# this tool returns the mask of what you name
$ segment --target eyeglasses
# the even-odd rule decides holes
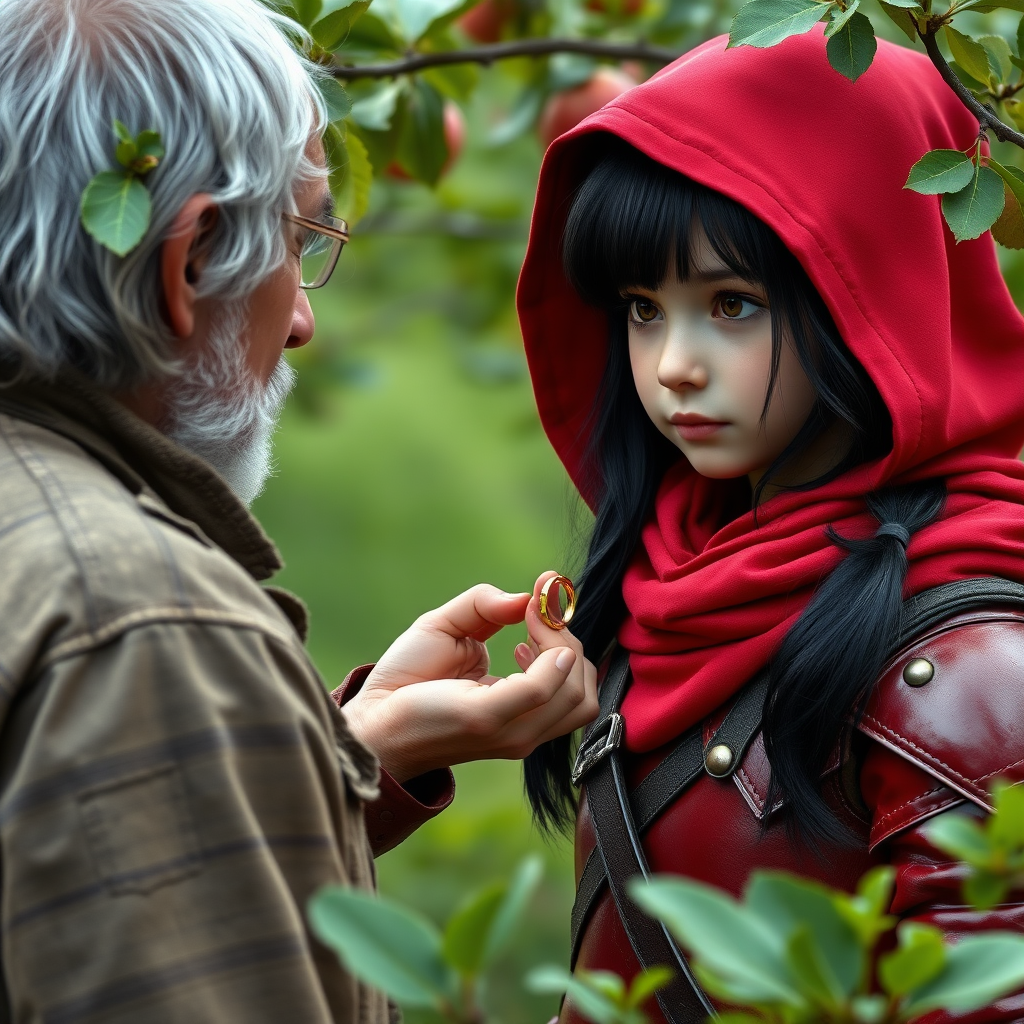
[[[345,220],[328,215],[316,220],[285,212],[284,219],[308,231],[303,243],[301,254],[301,287],[306,290],[320,288],[328,281],[336,265],[342,249],[349,240],[349,228]]]

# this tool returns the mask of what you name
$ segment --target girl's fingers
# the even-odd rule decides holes
[[[538,653],[525,643],[520,643],[516,647],[513,653],[516,662],[520,669],[525,672],[535,660]]]

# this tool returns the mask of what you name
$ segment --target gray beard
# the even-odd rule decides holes
[[[287,396],[295,384],[296,373],[282,357],[265,386],[260,382],[246,364],[242,332],[245,320],[244,311],[236,306],[229,309],[212,331],[209,343],[194,363],[190,364],[171,387],[164,434],[211,465],[224,479],[238,497],[248,506],[262,493],[266,481],[273,474],[272,437]]]

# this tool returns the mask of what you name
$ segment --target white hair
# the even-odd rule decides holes
[[[324,174],[305,155],[311,137],[321,134],[327,121],[313,66],[294,50],[296,26],[253,0],[0,0],[0,361],[49,376],[70,365],[110,390],[127,389],[174,372],[173,337],[161,314],[160,245],[185,201],[195,193],[210,193],[219,210],[197,294],[230,302],[245,299],[286,257],[280,215],[295,208],[293,194],[299,183]],[[152,223],[141,244],[122,259],[100,245],[80,226],[80,197],[88,181],[99,171],[115,167],[113,119],[122,120],[133,134],[151,128],[160,131],[167,155],[145,181],[152,198]]]

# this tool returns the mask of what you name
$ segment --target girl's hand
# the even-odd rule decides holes
[[[568,646],[575,652],[585,672],[593,676],[596,693],[596,668],[584,658],[582,645],[567,627],[557,631],[547,625],[540,616],[540,595],[545,582],[559,574],[550,569],[538,577],[526,614],[528,642],[517,645],[513,655],[520,668],[525,672],[542,653],[555,648]],[[558,597],[553,591],[551,597]]]
[[[579,728],[597,715],[596,670],[583,657],[579,643],[565,631],[550,630],[538,619],[536,594],[551,572],[539,579],[535,595],[505,593],[484,583],[468,590],[440,608],[423,615],[393,643],[344,710],[353,732],[377,755],[385,769],[400,782],[434,769],[477,759],[497,758],[522,759],[540,743]],[[531,638],[537,635],[545,649],[538,649],[522,672],[503,678],[487,674],[490,659],[484,642],[506,625],[522,622],[526,617]]]

